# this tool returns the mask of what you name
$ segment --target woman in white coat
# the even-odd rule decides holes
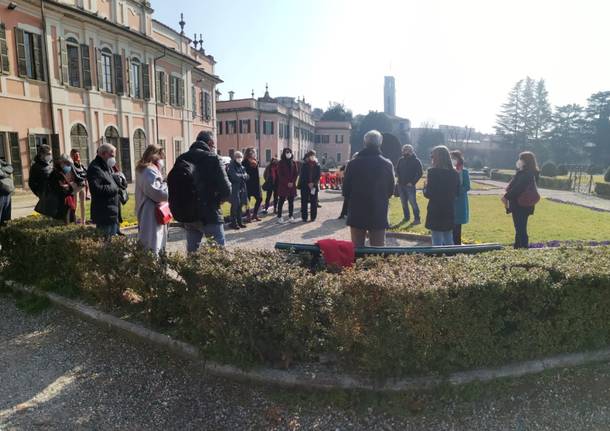
[[[135,192],[136,206],[136,211],[139,227],[138,238],[140,243],[146,248],[152,251],[156,254],[165,249],[167,238],[167,225],[157,223],[156,210],[158,204],[168,200],[168,187],[163,178],[162,172],[164,164],[164,153],[161,147],[153,144],[147,147],[141,159],[138,163],[136,169],[136,188]]]

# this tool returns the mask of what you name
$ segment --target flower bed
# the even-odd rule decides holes
[[[494,252],[482,255],[447,258],[412,256],[361,259],[354,268],[337,274],[321,269],[313,274],[296,256],[275,252],[206,248],[194,256],[173,255],[158,260],[124,237],[105,243],[92,229],[49,225],[47,220],[24,220],[14,222],[0,232],[2,275],[13,280],[83,298],[105,309],[119,309],[126,314],[138,314],[152,326],[196,345],[211,359],[246,366],[266,364],[287,367],[294,361],[313,362],[323,353],[335,353],[340,369],[379,377],[439,373],[496,365],[555,354],[601,348],[610,345],[610,249],[606,247]]]

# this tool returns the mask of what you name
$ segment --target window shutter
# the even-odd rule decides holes
[[[206,113],[205,106],[205,96],[207,93],[202,90],[200,94],[199,102],[200,106],[200,111],[201,117],[202,119],[206,118],[205,113]]]
[[[6,37],[6,28],[4,24],[0,22],[0,73],[10,74],[8,51],[8,47]]]
[[[30,159],[30,162],[33,163],[35,158],[37,154],[36,138],[34,134],[29,134],[28,137],[28,147]]]
[[[81,56],[82,64],[83,84],[84,88],[90,90],[92,87],[91,64],[90,51],[89,46],[85,44],[81,44]]]
[[[150,82],[150,78],[149,65],[143,62],[142,67],[142,86],[143,96],[144,100],[148,100],[147,101],[151,99]]]
[[[161,72],[157,71],[155,71],[155,98],[157,103],[162,103],[161,90]]]
[[[25,48],[24,33],[22,29],[15,28],[15,35],[17,54],[18,76],[22,77],[26,77],[27,75],[26,51]]]
[[[97,48],[94,50],[96,51],[97,63],[97,71],[96,75],[97,87],[98,91],[102,89],[103,73],[103,67],[101,49]]]
[[[197,115],[197,111],[196,104],[197,106],[196,97],[196,91],[195,87],[192,87],[192,101],[191,99],[192,105],[192,118],[195,119]]]
[[[59,41],[61,74],[62,84],[68,85],[69,81],[68,58],[66,42],[64,38],[60,38]]]
[[[178,91],[178,104],[181,108],[185,106],[185,89],[184,80],[180,78],[178,80],[178,86],[179,84]]]
[[[205,117],[208,122],[211,118],[211,111],[210,98],[210,94],[207,92],[205,92],[205,102],[204,100],[205,108]]]
[[[124,82],[123,68],[124,70],[122,56],[119,54],[114,54],[113,58],[115,77],[114,75],[115,80],[115,84],[114,88],[117,95],[123,95],[125,90],[124,91],[125,80]]]
[[[44,66],[42,44],[42,37],[39,35],[33,35],[33,41],[34,69],[37,80],[45,80]]]
[[[170,84],[169,89],[170,87],[170,103],[173,107],[177,105],[177,101],[176,96],[177,98],[176,91],[176,82],[177,78],[170,76],[169,78]]]
[[[170,91],[171,84],[170,79],[172,79],[168,76],[167,76],[165,72],[162,72],[162,85],[164,86],[163,99],[163,103],[166,104],[170,101],[168,99]]]
[[[125,58],[125,70],[126,72],[124,76],[126,77],[126,85],[125,83],[126,89],[126,94],[130,96],[134,96],[132,87],[131,86],[131,62],[129,58]]]

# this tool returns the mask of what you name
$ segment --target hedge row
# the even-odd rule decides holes
[[[194,256],[173,255],[157,259],[123,237],[104,243],[93,230],[76,227],[41,227],[46,221],[13,222],[0,233],[2,273],[13,280],[80,295],[107,308],[121,307],[121,311],[144,316],[153,326],[199,346],[212,359],[244,366],[262,364],[287,366],[294,361],[314,361],[322,353],[335,353],[341,369],[382,377],[447,372],[557,354],[610,346],[610,247],[493,253],[449,258],[414,256],[362,259],[351,269],[336,273],[320,270],[313,273],[293,255],[267,251],[231,251],[207,247]]]
[[[607,182],[603,183],[597,182],[595,188],[595,193],[599,196],[601,197],[610,199],[610,183]]]
[[[538,182],[538,187],[543,188],[557,190],[571,190],[572,186],[571,180],[566,178],[554,178],[550,177],[540,176]],[[499,181],[504,182],[509,182],[513,178],[512,174],[503,173],[498,171],[492,171],[490,176],[491,180]]]

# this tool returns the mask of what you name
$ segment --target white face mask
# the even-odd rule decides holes
[[[52,157],[51,155],[48,155],[44,156],[43,160],[46,162],[50,162],[52,161]]]
[[[237,158],[235,159],[238,164],[241,164],[243,162],[243,158]]]
[[[289,160],[291,160],[293,156],[292,153],[287,153],[286,155],[286,159]]]
[[[518,160],[516,163],[516,167],[518,170],[522,170],[524,166],[524,164],[522,160]]]
[[[159,159],[157,162],[158,167],[162,170],[164,168],[165,164],[163,159]]]
[[[107,166],[111,169],[115,167],[116,165],[116,159],[113,157],[110,158],[106,160]]]

